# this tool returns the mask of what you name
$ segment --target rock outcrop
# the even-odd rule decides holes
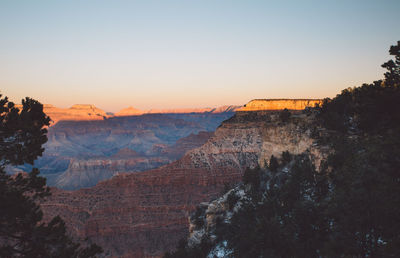
[[[91,188],[71,192],[54,190],[53,195],[42,205],[46,218],[59,214],[65,219],[71,233],[80,238],[88,238],[104,248],[106,257],[160,257],[165,251],[174,249],[179,239],[187,236],[188,228],[188,216],[199,203],[209,201],[218,196],[225,184],[233,184],[239,181],[246,167],[253,167],[261,164],[272,155],[279,156],[284,149],[296,154],[307,150],[317,156],[321,154],[310,136],[313,118],[299,112],[292,115],[289,122],[281,122],[276,112],[260,111],[258,112],[239,112],[220,126],[212,137],[202,146],[189,152],[181,159],[173,163],[153,170],[129,174],[120,174]]]
[[[322,99],[256,99],[251,101],[242,107],[237,109],[236,111],[250,111],[273,110],[280,110],[284,109],[293,110],[302,110],[308,107],[314,107],[318,104],[322,103]]]

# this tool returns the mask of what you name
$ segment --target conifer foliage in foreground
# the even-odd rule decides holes
[[[9,98],[0,96],[0,257],[82,257],[93,257],[102,252],[101,248],[94,244],[87,247],[82,247],[77,243],[73,242],[67,234],[64,221],[58,216],[54,218],[47,224],[42,221],[43,214],[38,204],[42,199],[50,194],[45,178],[39,177],[39,170],[35,168],[28,174],[8,175],[5,171],[5,166],[21,165],[25,163],[33,164],[35,159],[43,153],[42,145],[47,141],[45,126],[49,125],[50,118],[44,114],[42,104],[32,99],[28,98],[22,101],[22,111],[15,107],[14,103],[8,101]]]
[[[284,152],[279,160],[272,156],[267,169],[247,170],[244,175],[243,183],[228,193],[236,198],[221,198],[229,203],[228,207],[241,207],[230,217],[217,221],[215,228],[209,229],[197,246],[190,246],[182,242],[174,253],[167,253],[165,257],[344,257],[400,257],[400,88],[400,41],[388,51],[395,58],[382,65],[387,71],[383,80],[344,90],[333,99],[325,99],[322,105],[312,111],[316,113],[315,122],[328,134],[315,136],[320,145],[329,145],[332,152],[323,162],[320,171],[316,170],[311,156],[306,153],[294,156]],[[245,190],[244,198],[234,194]],[[205,218],[197,218],[202,222]]]

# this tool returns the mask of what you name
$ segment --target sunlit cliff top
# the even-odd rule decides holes
[[[247,111],[270,110],[281,110],[285,109],[294,110],[301,110],[307,107],[314,107],[318,104],[322,103],[322,99],[255,99],[235,111]]]

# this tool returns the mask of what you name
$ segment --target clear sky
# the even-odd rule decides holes
[[[115,1],[80,1],[0,0],[0,91],[18,103],[25,95],[61,107],[68,107],[76,103],[90,103],[108,111],[116,111],[129,105],[140,109],[161,108],[210,107],[231,104],[244,104],[255,98],[311,98],[334,97],[341,89],[383,78],[383,69],[379,66],[389,58],[388,49],[400,39],[400,0],[384,0],[252,1],[248,0],[238,1]]]

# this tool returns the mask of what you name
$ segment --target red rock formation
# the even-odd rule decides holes
[[[193,210],[196,204],[217,195],[223,183],[239,177],[237,171],[231,171],[227,170],[218,175],[209,170],[198,168],[188,169],[184,161],[180,161],[163,169],[157,169],[152,171],[119,175],[110,180],[105,181],[92,188],[71,192],[55,191],[50,200],[43,205],[46,215],[50,217],[60,213],[66,221],[74,235],[83,238],[87,237],[105,248],[107,254],[117,257],[123,256],[134,257],[161,256],[163,252],[176,246],[178,240],[186,236],[189,212]]]

